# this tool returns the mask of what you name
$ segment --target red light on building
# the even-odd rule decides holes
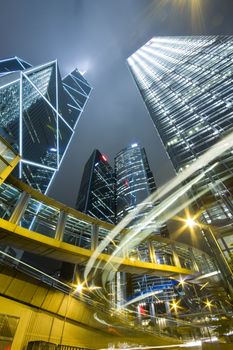
[[[127,187],[129,187],[129,181],[127,179],[124,181],[124,185]]]
[[[143,316],[147,315],[147,310],[144,309],[142,305],[139,305],[139,311],[140,315],[144,315]]]
[[[107,156],[102,154],[101,157],[102,160],[106,162],[108,161],[108,160]]]

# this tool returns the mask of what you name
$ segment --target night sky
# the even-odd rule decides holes
[[[0,0],[0,14],[1,58],[13,56],[18,56],[35,65],[47,62],[57,58],[62,76],[77,67],[81,70],[87,70],[85,77],[93,87],[92,94],[78,125],[71,144],[59,172],[56,177],[50,191],[51,196],[71,206],[75,203],[84,165],[94,148],[108,155],[111,162],[118,151],[136,141],[145,147],[151,167],[158,185],[163,184],[174,175],[170,164],[154,127],[126,65],[126,58],[153,36],[174,35],[192,35],[233,34],[233,0],[39,0]],[[200,4],[201,11],[192,11],[193,3]]]

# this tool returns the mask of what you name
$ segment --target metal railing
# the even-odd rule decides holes
[[[49,342],[41,341],[30,341],[27,346],[27,350],[89,350],[91,349],[81,347],[65,345],[57,345]]]
[[[60,203],[44,195],[11,176],[0,187],[0,217],[10,222],[36,233],[89,250],[94,250],[99,243],[105,238],[114,227],[114,225],[101,221],[79,212]],[[150,262],[162,265],[168,265],[183,268],[198,273],[205,273],[217,270],[212,258],[202,251],[189,245],[168,239],[153,235],[133,250],[126,250],[125,257],[132,261]],[[103,253],[111,254],[114,250],[116,245],[127,232],[127,229],[123,229],[113,243],[111,240]]]

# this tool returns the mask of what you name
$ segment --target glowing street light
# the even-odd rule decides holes
[[[205,307],[209,307],[208,308],[210,311],[212,306],[213,308],[213,305],[211,301],[207,299],[204,303],[205,303]]]
[[[82,293],[84,290],[89,291],[93,291],[97,290],[102,289],[102,287],[93,285],[89,286],[88,287],[83,285],[83,283],[79,283],[76,285],[74,285],[74,293]]]
[[[172,301],[170,304],[170,308],[171,312],[173,309],[175,312],[176,314],[179,308],[180,310],[181,308],[179,305],[179,304],[181,300],[177,301],[173,300]]]
[[[180,279],[178,285],[182,286],[183,288],[185,284],[186,283],[184,279],[180,276]]]
[[[178,306],[176,302],[174,301],[173,300],[171,309],[175,309],[173,310],[177,311],[177,306]]]
[[[186,219],[186,223],[188,227],[189,226],[191,228],[195,226],[197,224],[194,219],[189,217],[189,218]]]
[[[83,285],[80,283],[78,284],[77,284],[75,288],[75,292],[81,293],[83,289]]]

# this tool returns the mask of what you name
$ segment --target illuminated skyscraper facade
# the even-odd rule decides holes
[[[0,131],[20,154],[22,158],[18,170],[18,177],[33,187],[44,193],[48,188],[51,181],[60,165],[73,134],[79,119],[90,93],[91,88],[78,70],[74,70],[71,74],[67,75],[62,82],[57,62],[56,60],[39,66],[33,67],[28,63],[21,59],[16,57],[0,61]]]
[[[96,218],[115,224],[115,176],[114,171],[110,165],[106,156],[107,155],[101,154],[98,150],[94,150],[94,151],[87,162],[84,169],[83,175],[76,205],[76,209],[89,215]]]
[[[116,211],[117,223],[140,203],[148,197],[156,188],[155,182],[152,173],[150,169],[145,150],[135,143],[119,152],[115,158],[116,187]],[[151,207],[151,203],[148,203],[148,207],[152,208]]]
[[[145,103],[155,126],[177,173],[181,172],[192,163],[203,153],[233,129],[233,36],[197,36],[195,37],[154,37],[130,57],[128,59],[129,68]],[[192,187],[192,195],[208,188],[209,192],[194,204],[198,208],[216,202],[203,213],[203,221],[216,224],[222,220],[228,220],[233,218],[233,207],[232,203],[233,185],[232,181],[233,165],[233,154],[230,150],[218,159],[218,165],[198,184],[198,188]],[[219,241],[228,258],[231,250],[228,240],[222,237]]]
[[[135,143],[119,152],[115,158],[116,188],[116,214],[117,222],[120,221],[137,206],[148,198],[152,192],[156,190],[156,186],[154,178],[150,168],[145,149]],[[170,300],[174,293],[173,288],[174,283],[166,278],[162,278],[154,276],[128,275],[125,277],[123,274],[120,278],[124,286],[123,280],[127,280],[127,290],[122,291],[122,295],[128,299],[132,299],[143,294],[151,293],[160,290],[164,301]],[[148,200],[145,206],[129,224],[131,228],[139,223],[159,202],[153,204]],[[159,226],[157,221],[150,222],[151,235],[155,235],[168,236],[168,231],[166,225]],[[135,251],[131,259],[142,259],[145,255],[150,256],[149,246],[142,243]],[[154,314],[155,310],[154,297],[144,298],[144,307],[148,309],[149,314]],[[138,311],[142,306],[138,303]]]
[[[76,209],[93,217],[112,223],[118,223],[137,206],[145,200],[156,188],[155,180],[151,171],[146,154],[145,149],[135,143],[119,152],[114,159],[114,171],[108,162],[106,155],[102,154],[97,150],[94,151],[85,166],[76,205]],[[174,296],[174,281],[159,277],[153,276],[128,275],[124,273],[119,272],[116,276],[112,289],[116,304],[119,306],[124,303],[127,299],[131,299],[138,295],[155,292],[160,289],[161,298],[165,303]],[[138,213],[128,225],[131,229],[141,221],[159,202],[152,204],[149,200],[142,211]],[[155,235],[168,236],[168,231],[166,225],[160,225],[155,221],[150,222],[151,235]],[[143,259],[144,256],[150,256],[149,246],[143,243],[134,252],[130,259]],[[159,251],[156,254],[159,264],[162,261],[169,264],[171,263],[169,254],[161,256]],[[155,312],[154,297],[145,300],[147,307],[149,307],[151,313]]]

